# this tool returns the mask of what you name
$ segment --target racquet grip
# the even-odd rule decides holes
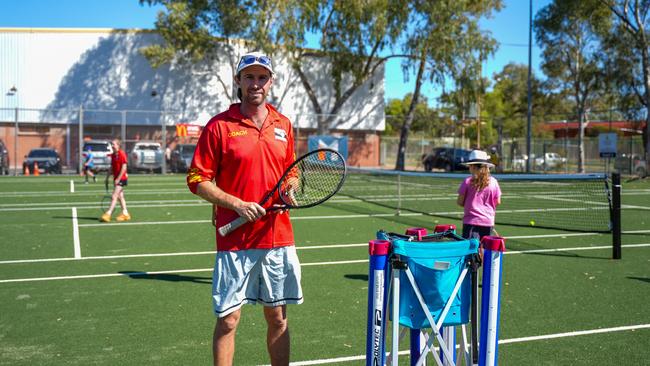
[[[232,221],[231,222],[220,227],[218,229],[219,234],[223,237],[227,235],[231,232],[235,230],[247,222],[247,220],[243,217],[238,217],[238,218]]]

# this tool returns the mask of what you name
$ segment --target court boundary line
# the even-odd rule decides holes
[[[603,328],[559,333],[536,336],[523,337],[507,339],[498,341],[499,345],[518,343],[552,339],[571,337],[590,335],[594,334],[611,333],[625,331],[631,331],[641,329],[646,329],[650,328],[650,324],[638,324],[634,325],[622,326],[607,328]],[[356,356],[347,356],[335,358],[314,360],[298,361],[291,362],[291,366],[305,366],[354,361],[364,360],[367,355],[358,355]],[[403,350],[398,353],[400,355],[406,355],[411,352],[408,350]],[[438,346],[434,348],[438,351]]]
[[[217,251],[198,251],[196,252],[179,252],[157,253],[135,254],[116,255],[94,256],[89,256],[76,258],[72,257],[45,258],[31,259],[21,259],[0,261],[0,265],[5,264],[18,264],[65,261],[80,260],[126,259],[131,258],[143,258],[156,257],[181,256],[215,254]],[[522,254],[557,251],[580,250],[598,250],[611,248],[610,244],[602,246],[578,247],[538,249],[519,251],[508,250],[503,254]],[[328,248],[346,248],[367,246],[367,243],[352,243],[348,244],[329,244],[310,246],[296,246],[296,250],[330,249]],[[548,234],[550,235],[530,236],[522,236],[506,237],[506,239],[531,238],[548,237],[555,237],[568,236],[563,234]],[[650,246],[650,243],[640,243],[638,244],[625,244],[621,246],[624,248],[632,248]],[[597,232],[590,235],[599,235]],[[642,232],[650,232],[650,230],[645,230]],[[583,235],[581,234],[576,234],[571,236]]]
[[[73,245],[74,259],[78,259],[82,258],[81,255],[80,241],[79,232],[79,228],[77,211],[77,207],[72,207],[72,219],[73,241]]]
[[[0,280],[0,284],[4,283],[27,282],[33,282],[59,280],[98,278],[138,275],[142,276],[147,275],[178,273],[209,272],[213,271],[213,268],[203,268],[201,269],[184,269],[144,272],[132,272],[124,273],[114,272],[101,274],[85,275],[56,276],[48,277],[21,278]],[[537,249],[522,251],[507,251],[503,254],[531,254],[548,252],[571,251],[597,250],[610,249],[612,246],[597,246],[595,247],[556,248],[552,249]],[[358,260],[336,261],[305,263],[301,263],[301,266],[336,265],[341,264],[364,263],[369,261],[369,259],[362,259]],[[642,243],[640,244],[631,244],[623,245],[624,248],[633,248],[650,247],[650,243]],[[361,244],[351,244],[357,246],[368,245],[365,243]],[[66,258],[65,261],[74,260],[74,258]],[[8,264],[6,263],[0,262],[0,264]],[[210,254],[215,252],[206,252]],[[84,260],[90,257],[85,257]]]

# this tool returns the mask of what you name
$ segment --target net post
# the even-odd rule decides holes
[[[613,250],[613,259],[622,259],[621,246],[621,184],[620,173],[612,173],[612,228]]]

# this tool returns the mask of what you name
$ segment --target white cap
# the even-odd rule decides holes
[[[489,167],[494,167],[494,164],[490,162],[489,157],[489,156],[485,151],[477,150],[473,150],[470,154],[467,161],[462,164],[467,165],[486,165]]]
[[[240,58],[237,68],[236,74],[238,74],[244,69],[251,66],[258,65],[263,67],[270,71],[273,76],[274,74],[271,58],[267,56],[261,52],[255,51],[257,52],[251,52],[244,55]]]

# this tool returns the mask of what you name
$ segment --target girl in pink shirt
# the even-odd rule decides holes
[[[475,150],[470,153],[468,162],[465,163],[469,168],[471,176],[463,180],[458,190],[457,204],[464,207],[463,228],[462,236],[465,238],[476,238],[480,240],[483,236],[491,235],[495,222],[496,207],[501,203],[501,191],[498,183],[496,179],[490,175],[489,169],[494,166],[490,161],[487,153],[479,150]]]

